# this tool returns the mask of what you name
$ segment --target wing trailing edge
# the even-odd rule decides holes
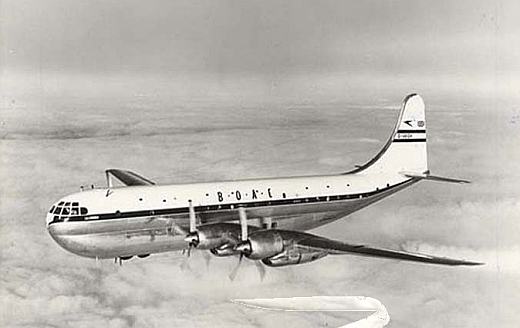
[[[483,265],[484,263],[444,257],[435,256],[427,254],[393,250],[369,246],[363,245],[357,245],[349,244],[309,234],[297,242],[297,246],[318,250],[325,251],[332,255],[344,255],[349,254],[362,256],[392,259],[443,265],[458,266],[462,265],[469,266]]]

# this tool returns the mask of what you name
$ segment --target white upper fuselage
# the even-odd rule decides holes
[[[335,175],[245,180],[207,183],[155,186],[141,186],[104,189],[93,189],[69,195],[60,200],[64,202],[79,202],[88,209],[89,216],[122,212],[129,212],[147,210],[156,210],[182,208],[187,208],[190,199],[196,207],[215,206],[244,205],[268,201],[276,202],[283,201],[312,199],[318,197],[332,197],[340,195],[354,195],[375,192],[407,180],[405,176],[399,174],[380,176],[358,174],[352,175],[346,174],[344,175]]]

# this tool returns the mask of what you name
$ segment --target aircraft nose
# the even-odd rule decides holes
[[[46,226],[48,229],[50,224],[53,220],[53,214],[51,213],[47,213],[46,216]]]

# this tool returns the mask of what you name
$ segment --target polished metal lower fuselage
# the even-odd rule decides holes
[[[91,220],[54,222],[48,226],[49,233],[57,243],[67,250],[82,256],[99,259],[131,256],[182,250],[188,246],[184,240],[189,222],[188,213],[169,215],[156,215],[133,217],[117,218],[106,220]],[[255,207],[247,207],[248,224],[252,226],[302,231],[310,230],[344,217],[411,185],[418,181],[413,179],[400,185],[389,188],[367,197],[353,199],[339,200],[330,199],[324,202],[310,203],[302,202],[286,205]],[[237,222],[237,209],[223,209],[208,211],[198,211],[197,215],[200,224],[223,222]]]

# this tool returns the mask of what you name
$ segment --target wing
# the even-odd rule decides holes
[[[478,265],[482,265],[483,263],[440,257],[424,254],[393,250],[367,246],[363,245],[354,245],[331,240],[322,237],[306,234],[303,238],[295,241],[296,245],[295,246],[318,251],[324,251],[330,254],[350,254],[371,257],[387,258],[401,260],[428,263],[446,265],[467,265],[471,266]]]
[[[109,179],[110,179],[110,174],[116,178],[120,181],[127,186],[135,186],[156,185],[153,181],[147,179],[131,171],[118,169],[107,169],[105,172],[107,177],[107,181],[110,187],[111,183]]]

